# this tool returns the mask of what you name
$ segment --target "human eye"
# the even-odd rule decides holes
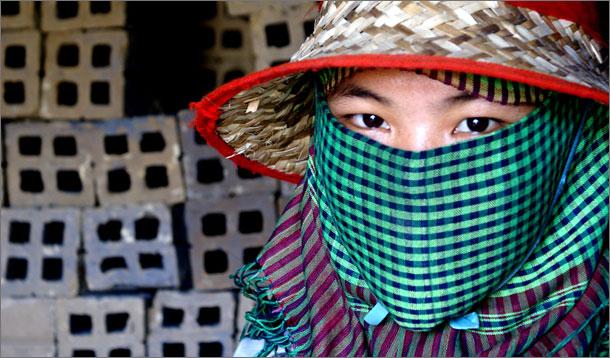
[[[345,120],[349,123],[359,128],[366,129],[376,129],[378,128],[389,129],[389,125],[382,117],[372,114],[360,113],[362,114],[354,114],[345,116]]]
[[[503,121],[497,119],[486,117],[470,117],[462,120],[454,130],[454,133],[465,133],[478,134],[489,133],[499,129],[503,127]]]

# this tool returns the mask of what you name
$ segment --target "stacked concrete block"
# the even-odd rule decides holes
[[[77,209],[48,209],[44,210],[26,209],[4,209],[1,216],[0,237],[1,250],[0,254],[2,274],[0,279],[3,296],[75,296],[78,291],[77,262],[77,252],[79,244],[80,214]]]
[[[55,339],[56,333],[55,310],[55,301],[48,299],[19,299],[3,298],[0,303],[1,330],[0,331],[0,356],[5,357],[51,357],[56,356],[56,350]]]
[[[140,357],[145,355],[144,344],[144,299],[137,297],[117,296],[115,297],[82,297],[70,299],[58,299],[57,304],[57,330],[58,356],[63,357],[89,356],[110,357],[122,357],[129,356]]]
[[[236,167],[234,163],[224,158],[213,148],[206,144],[204,140],[195,129],[188,126],[193,118],[193,112],[186,110],[178,113],[183,154],[182,163],[184,168],[187,196],[189,200],[212,198],[218,198],[236,195],[274,193],[277,189],[277,181],[271,178],[255,174],[247,170]]]
[[[262,247],[268,239],[273,229],[276,218],[275,214],[274,199],[272,195],[250,195],[226,199],[191,201],[186,202],[185,213],[188,236],[191,246],[190,254],[194,287],[198,289],[211,289],[230,288],[234,287],[233,281],[228,277],[241,266],[254,260]]]
[[[34,1],[2,1],[1,16],[1,26],[2,30],[11,29],[34,28]]]
[[[0,89],[0,95],[2,99],[1,112],[2,117],[21,117],[33,115],[38,112],[39,102],[39,91],[40,45],[40,33],[32,29],[8,31],[2,30],[1,39],[2,85]],[[20,2],[17,4],[33,4],[30,2]],[[4,16],[2,17],[4,27]]]
[[[84,211],[83,225],[85,256],[86,282],[89,289],[94,290],[107,290],[115,288],[162,287],[175,287],[179,284],[177,263],[175,250],[172,244],[172,232],[171,217],[168,209],[161,204],[148,204],[141,206],[111,206],[98,209],[88,209]]]
[[[124,79],[123,74],[127,43],[127,33],[119,30],[99,30],[84,32],[78,30],[70,32],[53,32],[48,34],[46,41],[45,77],[43,79],[40,115],[45,118],[68,119],[84,118],[89,119],[98,119],[117,118],[123,115]]]
[[[284,181],[280,181],[280,195],[277,201],[277,206],[278,214],[281,215],[289,201],[293,195],[297,185]]]
[[[234,333],[234,326],[235,302],[231,292],[204,293],[192,292],[185,293],[169,291],[159,291],[155,297],[152,308],[149,314],[149,333],[147,341],[148,355],[157,357],[164,356],[229,356],[233,351],[232,337]]]
[[[43,31],[61,31],[86,28],[119,27],[124,26],[126,17],[125,6],[125,2],[117,1],[100,1],[84,2],[50,1],[41,3],[41,26]]]
[[[237,338],[239,338],[247,322],[245,318],[246,313],[252,311],[255,305],[255,301],[248,298],[243,295],[239,295],[238,299],[237,322]]]
[[[25,122],[14,122],[6,125],[6,132],[5,143],[7,151],[7,182],[9,199],[12,206],[43,206],[47,205],[70,206],[93,206],[94,200],[93,177],[91,171],[91,147],[89,137],[96,136],[94,127],[87,123],[64,122],[60,123]]]
[[[101,205],[158,202],[173,204],[184,200],[184,191],[182,175],[179,161],[180,151],[175,118],[164,116],[151,116],[100,122],[96,124],[101,134],[93,139],[95,165],[94,172],[97,182],[96,188],[99,199]]]

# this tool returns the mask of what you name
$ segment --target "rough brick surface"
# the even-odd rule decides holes
[[[33,28],[35,24],[34,19],[34,1],[21,1],[19,2],[14,2],[11,6],[10,12],[5,12],[6,9],[3,6],[3,12],[1,18],[1,27],[3,31],[6,29],[29,28]]]
[[[125,24],[126,15],[125,8],[127,3],[120,1],[103,2],[106,4],[95,4],[95,2],[76,2],[72,4],[62,4],[62,2],[51,1],[41,3],[41,26],[44,31],[61,31],[85,28],[120,27]]]
[[[186,334],[180,331],[172,331],[174,332],[152,333],[148,335],[147,342],[147,355],[153,357],[160,357],[164,356],[168,357],[175,356],[189,357],[224,356],[232,356],[234,349],[232,337],[227,335],[215,333],[207,333],[203,335],[198,333],[194,334],[190,333]]]
[[[1,319],[0,342],[0,355],[4,357],[51,357],[56,356],[55,335],[55,301],[48,299],[17,299],[3,298],[0,303],[1,309],[0,315]]]
[[[122,349],[128,349],[130,354],[118,356],[144,356],[144,302],[142,298],[136,297],[122,296],[108,297],[82,297],[70,299],[58,299],[57,304],[57,321],[58,355],[62,357],[79,355],[79,351],[91,350],[93,356],[110,356],[113,350]]]
[[[115,288],[157,287],[176,287],[178,283],[178,272],[175,249],[172,245],[172,238],[171,217],[168,209],[160,204],[148,204],[141,206],[111,206],[99,209],[88,209],[84,211],[83,224],[85,255],[86,279],[88,288],[92,290],[105,290]]]
[[[1,279],[2,296],[75,296],[78,291],[77,264],[77,251],[79,243],[80,219],[80,212],[75,209],[48,209],[44,210],[28,209],[3,209],[1,219],[0,234],[2,275]]]
[[[94,202],[93,177],[91,170],[91,151],[90,138],[96,136],[96,129],[87,123],[64,122],[60,123],[25,122],[14,122],[6,125],[5,143],[7,151],[7,181],[9,201],[12,206],[56,205],[65,206],[92,206]]]
[[[179,161],[180,151],[176,128],[176,122],[174,117],[159,116],[150,116],[103,122],[97,124],[102,135],[96,137],[93,144],[96,149],[94,156],[96,165],[94,169],[97,184],[96,189],[101,205],[152,202],[176,203],[184,200],[184,190],[182,174]]]
[[[193,117],[193,113],[185,110],[178,113],[183,151],[182,164],[184,168],[187,196],[190,199],[201,199],[226,197],[234,195],[273,193],[277,190],[277,181],[271,178],[255,175],[248,171],[237,168],[233,162],[224,158],[213,148],[207,145],[194,128],[189,128],[188,125]]]
[[[20,117],[33,115],[37,113],[39,105],[39,79],[38,72],[40,68],[40,33],[34,30],[6,31],[2,28],[1,41],[2,85],[0,89],[0,95],[2,99],[1,112],[2,117]],[[21,5],[30,2],[20,2]]]
[[[246,322],[245,317],[246,313],[252,311],[255,305],[255,301],[245,297],[245,296],[240,294],[238,298],[237,325],[237,332],[236,341],[237,343],[247,321]]]
[[[188,235],[191,245],[191,261],[194,286],[198,289],[209,289],[230,288],[234,287],[233,282],[228,276],[236,271],[239,267],[248,262],[252,262],[269,237],[275,224],[275,215],[274,200],[272,195],[250,195],[227,199],[187,201],[185,208],[185,215]]]
[[[247,17],[235,16],[230,15],[227,9],[227,3],[223,2],[217,2],[217,14],[213,19],[203,22],[202,25],[206,28],[214,31],[214,41],[212,46],[205,50],[205,56],[224,60],[230,58],[241,60],[242,63],[249,62],[250,69],[253,60],[252,43],[250,34],[249,21]]]
[[[149,332],[155,333],[172,332],[178,330],[186,334],[198,333],[203,336],[208,333],[213,333],[231,336],[234,332],[235,301],[232,292],[211,292],[207,293],[195,292],[184,293],[173,291],[159,291],[156,295],[149,316]]]
[[[40,115],[45,118],[66,119],[84,118],[89,119],[104,119],[121,117],[123,113],[124,81],[123,72],[127,46],[127,33],[120,30],[96,30],[86,32],[78,31],[49,33],[46,40],[45,75],[43,79]]]

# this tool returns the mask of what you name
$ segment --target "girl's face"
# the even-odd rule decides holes
[[[493,132],[519,120],[529,113],[535,107],[526,105],[504,105],[491,102],[479,97],[475,97],[443,83],[412,72],[396,70],[372,70],[359,72],[342,82],[329,96],[328,101],[331,112],[342,123],[349,128],[385,145],[409,151],[419,151],[432,149]]]

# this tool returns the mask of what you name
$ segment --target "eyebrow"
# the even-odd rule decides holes
[[[368,99],[372,99],[384,105],[391,105],[393,102],[389,99],[378,94],[368,89],[352,84],[348,84],[343,86],[336,91],[332,96],[345,97],[354,97]]]
[[[459,103],[472,101],[481,99],[480,97],[466,92],[463,92],[459,94],[445,99],[443,101],[451,105]]]

